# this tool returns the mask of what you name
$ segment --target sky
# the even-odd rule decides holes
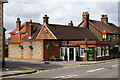
[[[4,6],[4,27],[7,29],[6,34],[6,38],[10,37],[9,36],[9,32],[10,32],[15,29],[16,25],[16,21],[17,17],[20,17],[22,23],[27,22],[25,21],[30,21],[31,18],[33,22],[37,22],[42,24],[43,22],[43,16],[47,14],[49,17],[49,23],[52,24],[61,24],[66,25],[71,21],[73,21],[74,26],[77,26],[82,20],[82,13],[88,11],[90,15],[90,19],[92,19],[100,21],[101,15],[103,14],[107,14],[108,16],[109,22],[113,23],[117,25],[118,25],[118,2],[119,0],[86,0],[8,0],[8,3],[5,3]]]

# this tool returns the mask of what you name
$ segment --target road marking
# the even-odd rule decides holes
[[[115,67],[119,65],[117,64],[116,64],[111,67]]]
[[[43,72],[48,72],[50,70],[46,70]]]
[[[66,75],[54,77],[52,78],[70,78],[78,76],[79,75],[71,74],[70,75]]]
[[[98,69],[86,71],[89,72],[93,72],[98,71],[103,69],[105,68],[100,68]]]

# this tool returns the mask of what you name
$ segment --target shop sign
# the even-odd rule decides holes
[[[94,56],[93,53],[89,53],[88,55],[88,59],[89,61],[93,61],[94,60]]]
[[[94,59],[94,54],[95,48],[93,47],[89,47],[88,50],[88,61],[93,61]]]
[[[47,33],[48,31],[45,27],[42,32]]]

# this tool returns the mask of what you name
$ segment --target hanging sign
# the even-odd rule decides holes
[[[102,32],[103,39],[107,38],[105,30]]]
[[[45,27],[42,32],[47,33],[48,31]]]

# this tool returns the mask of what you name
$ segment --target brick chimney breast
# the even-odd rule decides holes
[[[21,24],[20,18],[17,18],[16,25],[16,32],[20,32],[20,28]]]
[[[106,15],[102,15],[101,18],[101,22],[109,23],[108,22],[108,16]]]
[[[30,23],[32,23],[32,20],[30,20]]]
[[[33,34],[33,28],[32,21],[31,19],[28,27],[29,28],[28,31],[28,39],[31,39]]]
[[[49,18],[46,14],[43,18],[43,24],[48,24],[49,21],[48,20]]]
[[[83,20],[83,26],[89,28],[89,21],[88,23],[89,19],[89,13],[87,12],[83,12],[82,18]]]

